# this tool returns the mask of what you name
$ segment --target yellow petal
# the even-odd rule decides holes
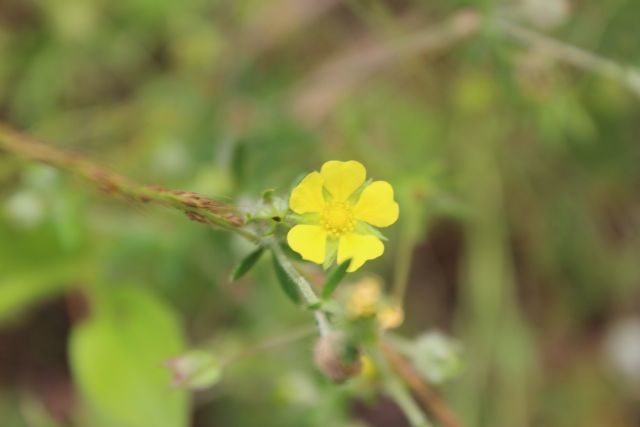
[[[325,258],[326,248],[327,233],[322,227],[315,225],[296,225],[288,232],[287,239],[289,245],[292,249],[300,254],[304,259],[318,264],[322,264]]]
[[[312,172],[305,177],[293,190],[290,197],[289,203],[290,209],[299,214],[314,212],[321,212],[324,207],[324,200],[322,191],[323,183],[323,179],[320,173],[316,172]]]
[[[322,167],[320,172],[324,180],[324,186],[333,197],[335,201],[342,202],[349,198],[350,195],[364,183],[366,175],[366,169],[362,164],[356,161],[349,161],[345,162],[339,161],[327,161]]]
[[[354,218],[361,220],[378,227],[386,227],[394,223],[398,219],[399,211],[399,207],[393,198],[394,195],[392,186],[388,183],[384,181],[375,181],[365,188],[362,192],[359,199],[354,208]]]
[[[341,263],[350,258],[351,262],[347,271],[352,272],[356,270],[368,260],[376,258],[382,255],[384,251],[384,245],[378,238],[372,235],[363,235],[351,233],[341,236],[339,242],[337,256],[337,262]]]

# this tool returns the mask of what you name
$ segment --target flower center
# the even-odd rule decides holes
[[[327,232],[332,235],[337,236],[353,231],[354,223],[353,214],[351,206],[346,203],[340,202],[335,202],[327,205],[323,211],[321,217],[321,223]]]

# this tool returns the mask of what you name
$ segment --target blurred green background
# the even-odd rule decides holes
[[[196,192],[243,206],[271,187],[284,196],[298,177],[330,159],[362,161],[371,176],[392,182],[402,209],[399,223],[389,229],[385,255],[365,266],[397,290],[406,285],[406,320],[399,333],[408,337],[439,329],[463,342],[465,369],[438,390],[468,426],[630,427],[640,425],[640,148],[640,116],[638,75],[603,77],[595,70],[572,68],[548,46],[516,40],[497,23],[504,19],[626,65],[640,67],[640,2],[628,0],[510,0],[269,0],[0,0],[0,119],[55,146],[77,153],[140,182]],[[161,208],[111,198],[74,176],[0,153],[0,426],[9,427],[406,426],[396,406],[359,380],[343,386],[332,385],[313,367],[311,337],[272,351],[250,350],[262,341],[312,324],[309,314],[293,306],[280,291],[266,260],[236,285],[227,280],[233,265],[251,249],[245,242]],[[170,386],[170,374],[162,363],[195,345],[222,356],[248,353],[225,369],[222,381],[212,389],[192,396]]]

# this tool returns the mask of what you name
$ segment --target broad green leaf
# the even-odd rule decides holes
[[[188,422],[188,404],[185,392],[171,387],[171,374],[165,366],[166,362],[184,350],[183,339],[178,322],[173,312],[144,289],[106,289],[97,294],[93,301],[93,312],[91,317],[77,326],[73,331],[70,342],[70,360],[74,378],[84,398],[97,417],[95,424],[120,427],[147,427],[152,426],[175,427],[186,427]]]
[[[256,263],[260,258],[264,251],[264,247],[260,247],[255,250],[249,254],[235,267],[230,276],[230,281],[234,282],[246,274]]]
[[[273,255],[272,260],[277,279],[286,295],[296,304],[300,304],[300,297],[297,286],[291,277],[287,273],[282,266],[275,255]]]
[[[325,283],[323,287],[321,297],[325,300],[329,298],[332,294],[338,285],[344,277],[351,262],[351,259],[349,259],[344,261],[340,264],[333,268],[329,274]]]

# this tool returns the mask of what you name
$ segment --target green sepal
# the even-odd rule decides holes
[[[354,229],[355,234],[365,234],[373,235],[378,238],[384,241],[388,240],[379,230],[374,227],[363,221],[356,221]]]
[[[351,263],[351,259],[348,259],[335,267],[329,274],[323,287],[322,291],[321,296],[323,300],[329,299],[336,288],[343,278],[344,278]]]
[[[290,213],[286,216],[294,222],[298,224],[316,225],[320,223],[320,213],[308,213],[302,214]]]
[[[322,189],[322,193],[325,203],[330,203],[333,199],[333,197],[329,191],[323,186]]]
[[[361,194],[365,188],[369,186],[373,181],[373,179],[372,178],[368,178],[364,183],[349,196],[348,200],[351,204],[355,204],[359,199]]]
[[[327,238],[326,243],[325,259],[323,265],[323,269],[327,270],[334,262],[336,258],[338,246],[338,239],[334,238]]]
[[[273,255],[272,258],[275,273],[279,283],[280,283],[282,289],[287,296],[294,304],[299,305],[300,303],[300,297],[297,286],[293,281],[291,277],[287,274],[283,267],[280,263],[275,255]]]
[[[239,262],[233,270],[230,275],[230,281],[234,282],[243,276],[254,266],[261,256],[264,251],[264,247],[258,247]]]

